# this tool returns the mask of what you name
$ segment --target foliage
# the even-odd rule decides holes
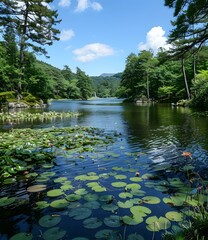
[[[197,80],[193,81],[192,93],[193,92],[192,106],[203,109],[208,109],[208,70],[202,70],[204,71],[200,71],[200,73],[196,75],[196,79]]]
[[[117,74],[110,76],[102,76],[91,77],[93,86],[95,92],[97,97],[115,97],[117,93],[117,90],[119,86],[121,78],[121,74],[117,73],[119,74]]]
[[[165,0],[165,5],[171,8],[174,8],[174,16],[176,19],[172,23],[174,27],[169,37],[169,42],[173,43],[180,41],[181,43],[176,52],[173,48],[174,54],[184,56],[188,52],[194,48],[196,52],[208,39],[207,28],[207,19],[208,15],[207,8],[207,0],[195,0],[191,1],[183,0]]]

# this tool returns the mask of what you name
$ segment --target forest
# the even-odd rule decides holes
[[[190,4],[188,1],[166,0],[165,6],[175,9],[174,14],[173,28],[169,36],[168,40],[172,47],[168,50],[160,49],[155,57],[151,49],[142,51],[138,53],[130,53],[126,60],[124,72],[109,76],[105,76],[91,77],[87,75],[78,66],[74,74],[68,65],[63,66],[63,69],[59,69],[37,59],[35,54],[43,54],[47,56],[44,46],[50,45],[59,40],[59,30],[55,27],[61,21],[58,17],[58,12],[49,8],[37,0],[30,3],[27,1],[22,1],[25,5],[24,9],[19,5],[17,1],[7,1],[3,0],[0,4],[0,33],[2,37],[0,44],[0,101],[2,104],[17,99],[26,101],[27,103],[41,100],[46,102],[50,99],[77,99],[86,100],[92,97],[116,97],[125,98],[128,102],[143,101],[172,102],[176,103],[181,100],[185,100],[191,106],[204,109],[208,109],[208,48],[206,44],[208,38],[207,27],[207,18],[206,5],[207,1],[194,1]],[[50,0],[46,3],[54,2]]]

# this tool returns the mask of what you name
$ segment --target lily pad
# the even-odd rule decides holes
[[[117,188],[121,188],[126,186],[127,184],[124,182],[115,182],[111,183],[112,186]]]
[[[119,194],[119,197],[123,199],[130,198],[134,197],[132,196],[134,195],[128,192],[123,192]]]
[[[90,216],[92,214],[92,210],[88,209],[90,208],[83,207],[79,207],[81,208],[76,208],[71,210],[68,215],[70,216],[68,217],[73,217],[73,219],[77,220],[81,220],[86,218]]]
[[[66,231],[61,229],[58,227],[54,227],[50,229],[49,229],[43,233],[43,239],[46,240],[57,240],[62,238],[66,235]]]
[[[131,176],[130,181],[135,182],[142,182],[143,181],[142,178],[138,177],[132,177]]]
[[[160,203],[161,199],[160,201],[160,198],[153,196],[146,196],[142,198],[143,202],[150,204],[156,204]]]
[[[89,193],[85,195],[84,198],[86,201],[94,201],[98,200],[99,196],[97,194]]]
[[[121,208],[131,208],[133,205],[134,204],[130,201],[128,200],[124,202],[118,201],[118,206]]]
[[[136,183],[130,183],[132,184],[127,184],[126,186],[126,190],[139,190],[141,187],[142,186]]]
[[[108,204],[104,204],[100,207],[104,210],[107,211],[114,211],[118,209],[118,206],[112,203]]]
[[[31,233],[27,233],[23,232],[22,233],[18,233],[14,235],[9,239],[11,240],[32,240],[33,239],[33,235]]]
[[[66,200],[72,202],[77,201],[81,199],[81,196],[76,194],[70,194],[66,196]]]
[[[48,228],[53,227],[60,223],[61,219],[61,217],[60,216],[56,216],[55,214],[55,216],[51,215],[46,215],[42,217],[39,219],[39,225],[43,227],[47,227]]]
[[[53,181],[56,183],[63,183],[68,180],[67,177],[60,177],[56,179]]]
[[[42,167],[46,169],[54,167],[54,164],[46,164],[42,165]]]
[[[134,207],[130,208],[131,213],[136,217],[138,216],[140,217],[144,217],[151,213],[151,210],[149,208],[142,206],[132,206]]]
[[[157,232],[161,230],[165,230],[169,228],[171,225],[170,221],[166,218],[162,217],[158,218],[155,216],[151,216],[153,217],[150,217],[146,219],[146,223],[149,224],[145,227],[150,231]]]
[[[95,238],[98,239],[110,239],[111,236],[112,238],[113,234],[113,230],[108,229],[104,229],[99,231],[95,234]]]
[[[127,178],[127,176],[125,175],[115,175],[114,178],[118,180],[122,180]]]
[[[141,234],[134,233],[129,235],[128,236],[127,240],[144,240],[143,236],[139,235]]]
[[[66,199],[59,199],[57,200],[56,200],[52,202],[51,202],[50,206],[54,208],[61,209],[66,207],[70,204],[69,203]]]
[[[146,192],[140,189],[133,189],[130,193],[135,196],[140,197],[145,195],[146,193]]]
[[[99,185],[92,187],[92,190],[96,192],[105,192],[107,189],[106,188]]]
[[[49,206],[50,204],[48,202],[44,201],[39,201],[35,203],[37,205],[33,208],[36,210],[44,209],[45,208]]]
[[[84,227],[88,229],[95,229],[101,226],[102,226],[102,221],[95,217],[91,217],[93,218],[89,218],[83,221]]]
[[[131,216],[133,217],[129,216],[126,216],[122,217],[122,220],[125,224],[130,225],[137,225],[143,222],[144,221],[142,216],[136,216],[138,217]]]
[[[181,213],[174,211],[170,211],[165,214],[166,218],[172,221],[174,221],[178,222],[183,221],[184,218],[182,213]]]
[[[48,197],[55,197],[63,195],[64,193],[62,189],[55,189],[48,191],[47,194]]]
[[[108,202],[106,203],[112,202],[114,198],[113,195],[106,194],[108,195],[104,195],[100,196],[99,200],[101,201]]]
[[[88,192],[85,188],[81,188],[77,190],[76,189],[75,194],[80,195],[84,195],[88,193]]]
[[[107,225],[109,227],[117,227],[121,226],[121,221],[119,220],[121,220],[119,216],[115,215],[111,215],[111,216],[104,218],[104,222],[106,226]]]
[[[72,239],[70,240],[89,240],[89,238],[81,237],[76,237]]]
[[[88,201],[90,202],[86,202],[83,206],[91,209],[99,209],[100,207],[100,203],[97,201]]]
[[[10,197],[2,197],[4,198],[0,198],[0,207],[3,207],[11,204],[15,202],[16,198],[14,197],[8,198]]]
[[[27,191],[30,192],[38,192],[43,191],[48,187],[45,185],[41,184],[39,185],[34,185],[27,188]]]

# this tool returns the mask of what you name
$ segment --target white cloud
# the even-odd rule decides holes
[[[172,46],[169,44],[167,44],[167,38],[163,35],[165,35],[165,32],[161,26],[156,26],[158,27],[153,27],[147,34],[146,38],[146,42],[140,42],[138,46],[138,48],[140,51],[143,50],[148,50],[152,49],[155,55],[161,47],[167,50]]]
[[[109,46],[104,44],[98,43],[94,43],[86,45],[84,47],[77,49],[76,48],[73,52],[76,57],[76,60],[82,62],[88,62],[96,59],[99,58],[113,55],[115,53],[113,49]]]
[[[62,7],[67,7],[71,5],[71,0],[59,0],[61,1],[57,4]]]
[[[102,4],[97,3],[99,2],[94,2],[90,4],[92,5],[91,6],[93,10],[98,11],[102,10],[103,9],[101,5]]]
[[[96,2],[92,2],[89,0],[77,0],[78,3],[76,8],[75,11],[78,12],[82,12],[89,8],[92,8],[93,10],[98,11],[102,10],[102,7],[100,3]]]
[[[63,29],[60,34],[60,40],[63,41],[67,41],[71,39],[71,38],[75,36],[75,35],[74,31],[70,29],[68,30]]]

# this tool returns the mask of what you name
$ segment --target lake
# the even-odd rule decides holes
[[[58,151],[56,158],[57,165],[47,169],[36,169],[37,174],[47,172],[49,177],[46,182],[22,179],[13,185],[0,185],[0,198],[7,196],[14,196],[18,199],[19,205],[10,208],[0,207],[0,240],[13,239],[74,239],[78,240],[95,239],[124,239],[129,240],[136,239],[143,240],[160,239],[166,228],[171,231],[189,218],[185,213],[192,210],[202,201],[193,196],[198,191],[198,187],[206,188],[208,177],[208,118],[197,116],[190,108],[176,107],[165,104],[123,104],[121,99],[110,98],[108,99],[97,99],[86,101],[76,101],[64,100],[52,101],[50,105],[45,111],[67,112],[71,111],[81,113],[76,117],[66,118],[43,121],[16,121],[13,128],[24,128],[41,129],[53,127],[88,126],[103,129],[106,134],[111,134],[115,137],[113,142],[105,146],[95,147],[93,151],[80,153],[62,149]],[[33,193],[27,191],[28,185],[41,184],[47,185],[47,189],[41,192]],[[68,197],[70,204],[61,208],[52,207],[52,202]],[[51,197],[48,191],[61,188],[65,192]],[[37,209],[35,203],[43,201],[49,205]],[[1,131],[7,131],[6,123],[0,123]],[[32,237],[25,234],[18,238],[17,233],[32,233]],[[41,110],[33,110],[37,112]]]

